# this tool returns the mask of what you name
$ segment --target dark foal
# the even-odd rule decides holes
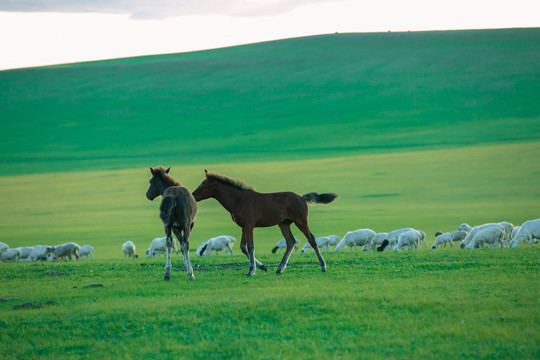
[[[250,266],[247,276],[252,276],[257,268],[266,271],[268,267],[257,260],[254,255],[253,233],[254,227],[267,227],[278,225],[287,243],[287,248],[276,273],[281,274],[286,267],[289,258],[295,244],[295,240],[289,227],[293,222],[305,236],[317,255],[322,271],[326,273],[326,263],[322,256],[308,225],[308,208],[306,203],[312,203],[329,204],[338,196],[334,194],[322,194],[310,193],[300,196],[292,192],[260,193],[255,191],[241,181],[228,178],[218,174],[205,171],[206,178],[193,193],[195,200],[200,201],[210,198],[216,199],[231,215],[234,222],[242,228],[242,236],[240,245],[241,251],[249,258]]]
[[[152,176],[150,180],[150,186],[146,194],[147,198],[151,201],[158,196],[162,195],[162,201],[160,205],[160,217],[163,223],[165,232],[167,239],[166,243],[167,247],[167,260],[165,268],[165,280],[170,280],[171,262],[171,251],[174,241],[171,234],[171,230],[179,241],[184,260],[186,271],[189,279],[194,280],[193,270],[190,263],[189,252],[189,236],[194,224],[194,220],[197,213],[197,205],[195,199],[187,189],[169,175],[170,168],[166,169],[160,166],[150,169]]]

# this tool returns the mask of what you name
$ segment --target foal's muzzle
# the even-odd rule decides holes
[[[153,194],[149,192],[147,192],[146,195],[147,199],[151,201],[153,201],[157,196],[157,194]]]

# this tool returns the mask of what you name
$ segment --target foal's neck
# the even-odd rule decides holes
[[[167,188],[175,186],[182,186],[181,183],[175,180],[171,177],[167,177],[169,178],[162,178],[161,185],[161,193],[163,193]]]
[[[222,185],[217,190],[214,197],[224,208],[230,212],[234,211],[239,203],[239,201],[246,192],[227,185]]]

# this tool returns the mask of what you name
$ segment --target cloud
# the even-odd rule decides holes
[[[303,5],[322,2],[332,2],[344,0],[180,0],[157,0],[151,1],[143,0],[24,0],[1,0],[0,5],[0,11],[13,12],[46,12],[69,13],[95,13],[126,14],[135,19],[156,19],[176,16],[197,15],[223,15],[239,17],[266,16],[287,13]]]

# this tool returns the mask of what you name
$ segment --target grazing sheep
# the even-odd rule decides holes
[[[363,251],[374,251],[378,248],[377,247],[381,245],[388,235],[388,233],[384,232],[380,232],[382,233],[376,233],[371,242],[363,247]]]
[[[167,237],[162,237],[158,238],[154,238],[151,243],[149,248],[146,251],[146,258],[150,258],[155,256],[159,257],[162,253],[166,253],[167,249],[166,244]],[[173,242],[172,247],[178,258],[179,254],[179,253],[176,246],[176,242],[173,237]]]
[[[339,236],[335,235],[328,235],[328,237],[330,240],[329,245],[334,246],[336,246],[340,241],[340,240]]]
[[[200,245],[197,249],[195,255],[198,256],[202,256],[202,251],[205,250],[207,245],[208,241],[204,241],[204,242],[200,244]]]
[[[480,225],[473,228],[472,228],[467,224],[462,224],[459,228],[460,230],[467,229],[471,229],[469,230],[470,231],[464,230],[468,232],[467,236],[464,239],[460,244],[460,249],[462,249],[466,248],[473,239],[478,232],[479,231],[492,226],[497,226],[503,229],[504,230],[499,224],[495,223],[488,223],[486,224]]]
[[[229,254],[233,255],[232,247],[235,240],[235,238],[231,236],[227,235],[224,235],[212,238],[207,241],[200,246],[195,255],[202,256],[207,256],[211,255],[212,250],[216,251],[216,255],[219,255],[219,251],[224,251]]]
[[[0,242],[0,261],[1,259],[1,255],[10,248],[9,247],[7,244],[6,244],[2,242]]]
[[[473,228],[469,225],[466,223],[462,223],[458,228],[458,230],[468,232],[466,233],[470,233]]]
[[[454,246],[453,242],[459,242],[463,241],[467,234],[467,232],[458,230],[456,231],[448,232],[444,233],[438,232],[435,234],[436,238],[434,244],[432,245],[432,249],[436,249],[437,247],[441,245],[444,247],[448,244],[453,248]]]
[[[412,249],[419,250],[419,244],[421,241],[425,241],[425,233],[421,231],[415,230],[410,230],[402,233],[398,237],[398,243],[394,246],[393,251],[399,251],[406,246]]]
[[[526,240],[531,248],[534,240],[540,238],[540,219],[536,219],[534,220],[530,220],[523,223],[520,228],[518,232],[515,236],[510,243],[510,248],[517,248],[522,240]]]
[[[278,250],[282,249],[286,249],[287,245],[286,244],[286,240],[284,239],[280,239],[277,243],[276,245],[271,251],[273,254],[277,252]],[[294,249],[295,253],[298,249],[298,246],[299,240],[295,237],[294,236],[295,242]]]
[[[52,252],[54,251],[55,247],[53,246],[45,246],[37,245],[39,246],[34,246],[32,250],[28,256],[26,260],[27,262],[34,261],[42,260],[47,260],[48,255]]]
[[[377,248],[377,251],[389,251],[390,247],[394,247],[397,244],[399,235],[403,233],[412,230],[416,230],[412,228],[403,228],[401,229],[395,230],[391,232],[387,235],[385,240],[387,240],[385,243],[384,239],[381,244],[382,245]]]
[[[8,262],[11,261],[18,261],[20,257],[21,253],[21,252],[19,249],[15,248],[13,249],[8,249],[1,253],[1,257],[2,261]]]
[[[503,228],[499,225],[491,225],[493,226],[486,227],[478,231],[474,236],[467,246],[468,249],[472,249],[481,245],[488,244],[492,248],[499,246],[501,246],[505,236],[505,232]]]
[[[17,249],[21,251],[21,254],[19,258],[19,262],[20,260],[21,262],[26,260],[32,251],[33,249],[33,247],[19,247],[15,249]]]
[[[365,246],[370,244],[376,233],[370,229],[360,229],[355,231],[347,232],[339,244],[335,247],[334,252],[342,251],[346,246],[349,246],[352,252],[353,246],[356,251],[358,246]]]
[[[436,238],[434,244],[432,245],[432,249],[435,249],[440,246],[445,247],[448,243],[453,249],[453,232],[449,232],[443,233],[438,232],[435,234]]]
[[[503,247],[509,247],[509,244],[511,240],[511,235],[514,228],[514,225],[508,222],[503,221],[498,223],[504,230],[505,232],[505,237],[502,244]]]
[[[124,257],[131,257],[138,258],[138,256],[136,253],[136,249],[135,244],[131,241],[126,241],[122,246],[122,250],[124,254]]]
[[[55,247],[55,248],[48,256],[48,261],[56,261],[56,260],[69,258],[71,262],[73,255],[77,261],[79,257],[80,246],[75,243],[71,242],[64,244]]]
[[[330,251],[330,243],[332,240],[327,236],[323,236],[325,237],[319,237],[315,238],[317,245],[320,249],[320,251],[326,251],[324,250]],[[302,249],[301,248],[301,253],[305,253],[307,250],[312,249],[311,245],[307,241],[306,243]]]
[[[520,230],[521,226],[515,226],[511,234],[511,240],[513,240],[519,231],[519,228]]]
[[[468,234],[468,232],[459,230],[457,231],[453,231],[453,242],[460,242],[464,240]]]
[[[81,247],[79,253],[80,258],[83,258],[84,256],[88,259],[89,258],[94,259],[93,255],[94,249],[92,246],[88,245],[84,245],[82,246]]]

